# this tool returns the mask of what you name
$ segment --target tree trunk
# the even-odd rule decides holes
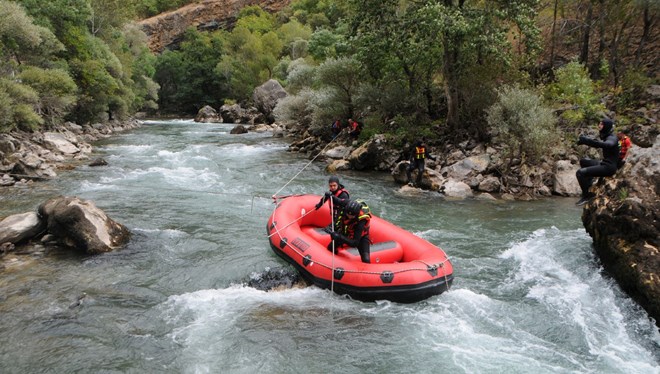
[[[456,66],[458,59],[458,50],[455,48],[445,48],[445,59],[443,68],[444,82],[444,89],[447,102],[447,124],[450,128],[457,129],[459,121],[458,114],[458,109],[459,97],[456,79],[457,70]]]
[[[642,52],[647,41],[648,41],[655,18],[655,17],[650,14],[649,7],[649,2],[645,2],[644,6],[643,15],[643,31],[637,50],[636,50],[634,66],[638,68],[641,64],[641,58]]]
[[[589,49],[589,45],[591,33],[591,26],[593,13],[593,9],[591,1],[588,2],[587,14],[584,23],[583,27],[582,44],[580,56],[579,60],[585,67],[588,63]]]
[[[554,4],[553,17],[552,27],[551,34],[551,40],[550,63],[550,70],[554,69],[555,52],[556,40],[556,24],[558,8],[558,4],[559,0],[555,0]]]

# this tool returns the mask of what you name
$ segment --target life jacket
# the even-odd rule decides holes
[[[362,233],[363,237],[369,235],[370,220],[372,216],[369,208],[365,201],[359,199],[355,200],[362,205],[362,207],[357,217],[357,220],[353,218],[349,218],[342,213],[341,224],[341,230],[342,234],[351,239],[354,239],[355,232],[355,228],[359,221],[366,220]]]
[[[415,158],[418,159],[424,159],[426,154],[426,148],[423,146],[419,146],[421,147],[415,147]]]
[[[627,155],[627,153],[631,146],[631,142],[629,138],[629,137],[624,135],[623,139],[618,142],[619,146],[619,160],[624,160]]]
[[[347,195],[349,195],[348,191],[342,186],[340,185],[338,189],[334,193],[333,192],[334,196],[338,197],[342,194],[340,193],[346,192]]]

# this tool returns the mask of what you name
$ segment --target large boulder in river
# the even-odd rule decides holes
[[[195,122],[208,123],[221,123],[223,122],[222,118],[214,108],[208,105],[206,105],[199,110],[194,120]]]
[[[287,96],[286,92],[278,81],[274,79],[271,79],[260,86],[255,88],[252,98],[257,109],[265,116],[266,120],[269,124],[274,122],[273,110],[277,104],[279,100]]]
[[[40,219],[36,212],[29,212],[25,213],[11,215],[0,221],[0,244],[9,242],[15,244],[32,238],[44,232],[46,227],[44,221],[40,220]]]
[[[616,279],[623,289],[639,302],[656,321],[660,326],[660,200],[657,195],[660,190],[660,136],[657,136],[652,147],[646,148],[635,147],[630,150],[626,165],[613,176],[609,177],[598,183],[591,189],[597,196],[583,208],[582,219],[585,228],[593,239],[595,249],[600,258],[605,269]]]
[[[78,249],[90,254],[96,254],[111,251],[126,243],[130,237],[130,231],[124,226],[112,220],[92,202],[73,197],[60,196],[51,199],[39,206],[38,211],[40,215],[45,221],[50,234],[56,237],[61,244]]]

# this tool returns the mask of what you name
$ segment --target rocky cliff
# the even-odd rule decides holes
[[[621,286],[628,293],[660,324],[660,200],[657,194],[660,190],[660,135],[649,148],[632,148],[627,164],[612,177],[606,179],[594,187],[597,197],[584,208],[582,215],[584,226],[593,239],[595,249],[601,260],[604,267]]]
[[[272,13],[279,11],[289,4],[291,0],[204,0],[183,7],[173,11],[168,12],[143,20],[138,23],[149,38],[149,46],[152,51],[159,53],[169,46],[178,42],[187,28],[193,26],[200,30],[229,29],[233,26],[240,10],[247,6],[258,5],[265,10]]]

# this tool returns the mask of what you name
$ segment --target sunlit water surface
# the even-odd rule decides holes
[[[197,124],[190,121],[150,121],[141,128],[97,143],[95,156],[105,157],[110,166],[95,168],[84,166],[61,174],[58,179],[24,188],[3,189],[0,193],[0,216],[32,210],[49,198],[61,194],[89,199],[133,232],[131,243],[120,251],[93,257],[53,250],[9,262],[0,274],[0,372],[30,373],[35,372],[322,373],[660,373],[660,336],[649,317],[602,272],[572,199],[556,198],[533,202],[446,201],[439,193],[402,194],[387,173],[347,173],[340,176],[353,196],[367,199],[372,211],[443,248],[454,262],[455,280],[451,291],[415,304],[356,302],[314,287],[265,292],[244,286],[251,274],[286,265],[270,250],[264,227],[273,205],[269,197],[301,172],[280,194],[324,192],[327,180],[323,165],[287,152],[286,140],[273,138],[270,133],[229,135],[230,124]]]

